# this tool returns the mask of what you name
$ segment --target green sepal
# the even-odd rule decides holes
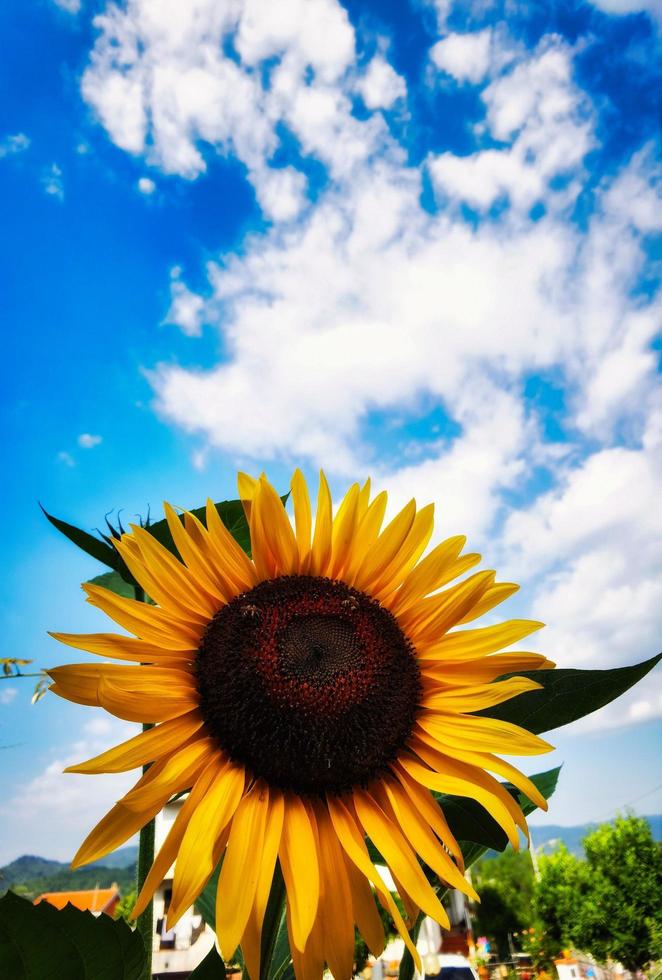
[[[140,935],[132,931],[125,921],[112,919],[107,915],[93,916],[91,912],[78,910],[69,904],[59,911],[45,901],[35,905],[9,891],[0,901],[0,976],[18,980],[123,980],[139,980],[143,973],[146,956]]]
[[[661,653],[641,663],[625,667],[599,670],[566,669],[560,668],[531,671],[504,676],[524,676],[542,685],[542,689],[525,692],[502,703],[475,713],[480,716],[511,722],[533,733],[538,734],[569,724],[595,711],[614,700],[633,686],[655,667],[662,657]]]

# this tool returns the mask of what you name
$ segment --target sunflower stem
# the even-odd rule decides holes
[[[137,869],[137,894],[139,895],[154,860],[155,842],[155,821],[151,820],[140,830]],[[151,980],[152,974],[153,916],[153,903],[151,900],[136,921],[136,929],[141,936],[146,952],[144,969],[140,980]],[[138,585],[134,586],[135,597],[137,601],[145,601],[145,594],[143,589]],[[142,728],[145,732],[154,726],[149,723],[144,723]],[[150,766],[143,766],[144,774]]]
[[[415,970],[415,965],[409,949],[405,948],[400,964],[398,976],[398,980],[412,980]],[[410,932],[414,943],[416,943],[424,917],[424,913],[420,913]]]

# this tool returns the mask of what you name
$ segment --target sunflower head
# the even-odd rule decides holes
[[[87,584],[88,600],[131,634],[53,634],[63,642],[110,660],[52,669],[53,691],[70,700],[103,707],[120,718],[153,723],[155,727],[71,770],[91,774],[151,766],[85,840],[74,862],[97,860],[129,838],[179,792],[190,791],[142,889],[135,914],[144,908],[174,859],[176,866],[169,920],[172,925],[202,890],[222,856],[216,916],[219,944],[226,958],[241,944],[251,977],[259,977],[261,928],[276,861],[280,862],[287,890],[287,919],[294,966],[299,980],[320,974],[327,963],[337,980],[351,976],[355,924],[377,956],[385,940],[375,899],[387,908],[417,961],[409,932],[365,845],[368,837],[384,857],[410,916],[421,910],[447,925],[447,917],[420,864],[428,865],[442,882],[476,896],[464,877],[461,852],[432,793],[437,790],[472,798],[488,809],[517,847],[526,823],[520,807],[493,774],[507,777],[538,806],[547,806],[534,784],[496,753],[535,755],[551,746],[516,726],[475,713],[539,685],[516,673],[552,665],[537,653],[499,653],[542,625],[518,619],[480,628],[462,628],[512,594],[517,586],[496,582],[493,571],[469,572],[481,556],[462,553],[466,539],[452,536],[425,553],[433,532],[433,509],[410,502],[384,527],[386,493],[371,495],[370,483],[351,486],[334,514],[327,481],[321,473],[315,517],[304,478],[297,470],[292,479],[293,522],[270,482],[240,474],[239,489],[250,531],[250,558],[234,539],[209,500],[204,521],[164,505],[177,556],[170,553],[146,528],[134,527],[114,543],[132,574],[153,602],[142,603]]]

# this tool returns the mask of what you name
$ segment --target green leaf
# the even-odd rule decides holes
[[[213,929],[215,929],[215,912],[216,894],[221,864],[219,863],[204,889],[195,901],[195,905],[206,923]]]
[[[442,808],[451,831],[458,841],[479,845],[484,849],[504,850],[509,842],[507,836],[501,827],[482,806],[475,801],[467,798],[435,793],[435,797]],[[556,787],[560,770],[560,767],[529,777],[547,800],[552,795]],[[508,790],[518,803],[526,816],[537,808],[524,794],[509,783],[503,783],[504,788]]]
[[[219,953],[218,953],[215,944],[206,956],[190,975],[189,980],[223,980],[226,976],[226,970],[225,965]]]
[[[516,675],[527,677],[543,685],[542,689],[524,693],[507,701],[476,713],[483,716],[511,722],[537,734],[566,725],[593,712],[614,700],[643,678],[662,658],[661,653],[642,663],[626,667],[602,670],[556,669],[527,672]]]
[[[118,572],[112,571],[97,576],[89,581],[89,584],[101,586],[115,593],[120,596],[132,599],[135,599],[135,590],[133,585],[123,579]]]
[[[105,914],[95,917],[90,911],[83,912],[70,905],[59,911],[44,901],[36,905],[9,892],[0,901],[0,976],[18,980],[123,980],[140,980],[146,958],[141,938],[122,920],[115,921]]]
[[[40,503],[42,511],[51,524],[65,536],[82,550],[97,560],[117,571],[123,563],[117,551],[110,545],[89,533],[49,514]]]

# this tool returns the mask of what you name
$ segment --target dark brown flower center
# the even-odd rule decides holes
[[[411,732],[420,695],[420,677],[413,648],[391,614],[374,599],[340,582],[318,577],[292,576],[264,582],[225,605],[208,625],[197,656],[197,675],[201,709],[208,729],[229,756],[272,785],[304,794],[343,793],[382,774],[395,758]]]

